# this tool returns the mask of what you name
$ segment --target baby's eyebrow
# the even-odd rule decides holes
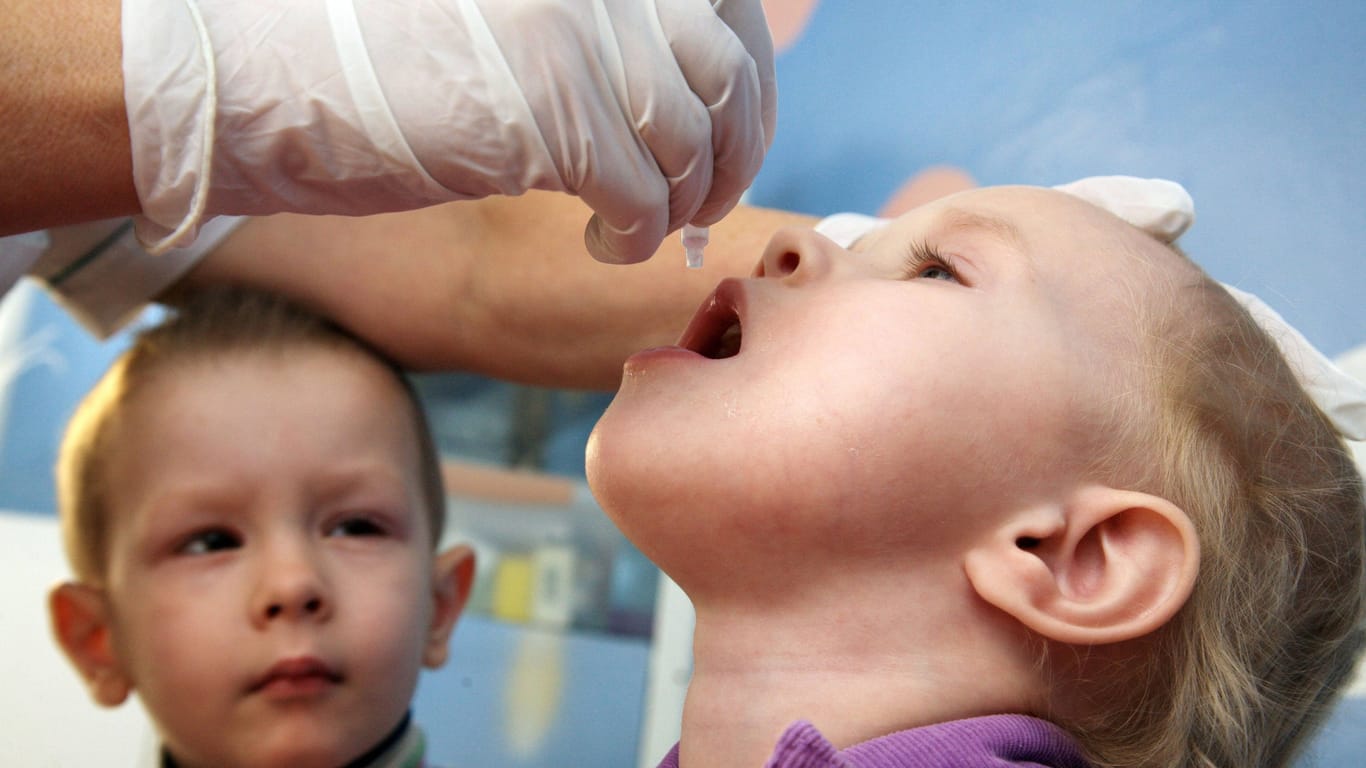
[[[949,208],[941,213],[936,223],[939,230],[946,234],[957,231],[984,232],[1000,240],[1017,251],[1023,252],[1023,238],[1014,224],[1006,220],[985,214],[954,208]]]

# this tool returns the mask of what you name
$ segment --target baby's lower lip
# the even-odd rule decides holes
[[[623,368],[623,378],[629,378],[640,374],[645,369],[655,364],[662,364],[670,361],[697,362],[707,362],[707,359],[696,353],[678,346],[661,346],[639,351],[632,355],[627,359]]]
[[[651,357],[662,357],[669,358],[674,357],[693,358],[702,357],[697,353],[677,345],[669,345],[665,346],[659,346],[641,350],[633,354],[632,357],[650,358]]]

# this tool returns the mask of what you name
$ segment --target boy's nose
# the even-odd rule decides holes
[[[770,240],[759,263],[754,270],[753,276],[783,279],[790,282],[798,283],[827,276],[845,250],[826,237],[810,229],[795,227],[787,227],[778,231]]]
[[[323,621],[330,617],[333,606],[324,578],[316,564],[304,553],[296,553],[286,558],[276,557],[262,564],[262,573],[252,611],[254,621],[262,626],[279,621]]]

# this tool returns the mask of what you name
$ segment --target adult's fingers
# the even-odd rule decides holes
[[[706,12],[693,3],[664,2],[657,4],[662,25],[688,84],[706,106],[711,116],[713,167],[711,186],[704,202],[688,220],[701,225],[712,224],[733,208],[760,168],[772,135],[772,118],[776,118],[776,92],[772,43],[759,0],[722,0]]]

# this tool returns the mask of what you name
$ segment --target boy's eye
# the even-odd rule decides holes
[[[384,534],[384,529],[372,520],[362,517],[352,517],[340,521],[328,531],[328,536],[377,536]]]
[[[209,529],[192,534],[181,546],[179,550],[182,554],[195,555],[200,555],[223,550],[235,549],[241,546],[241,540],[236,534],[224,529]]]

